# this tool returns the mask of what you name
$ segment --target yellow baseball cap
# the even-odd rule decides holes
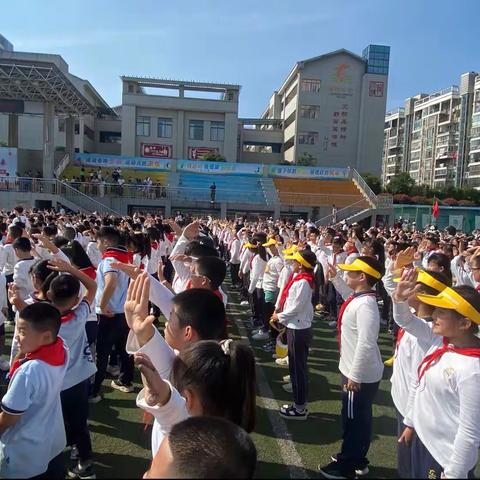
[[[417,279],[417,283],[421,283],[434,289],[440,292],[449,286],[441,282],[431,275],[426,271],[421,269],[417,269],[418,274]],[[401,281],[401,278],[394,278],[393,282],[398,283]]]
[[[297,250],[293,254],[284,256],[285,260],[294,260],[298,262],[305,267],[309,269],[313,269],[315,267],[312,265],[306,260],[303,257]]]
[[[249,249],[254,248],[257,246],[250,243],[251,242],[246,242],[244,245],[244,247]]]
[[[271,238],[265,243],[261,245],[264,247],[268,247],[272,246],[277,245],[277,241],[275,239]]]
[[[377,279],[382,279],[382,274],[362,260],[357,258],[350,264],[338,264],[337,267],[342,270],[347,271],[353,271],[362,272],[367,274]]]
[[[288,248],[283,250],[283,254],[288,255],[290,255],[298,251],[298,246],[294,244]]]
[[[437,295],[418,294],[417,298],[422,302],[432,306],[456,311],[465,317],[477,324],[480,325],[480,313],[458,293],[450,287],[447,287]]]

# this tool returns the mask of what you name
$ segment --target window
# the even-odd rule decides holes
[[[317,132],[300,132],[298,136],[298,142],[299,144],[308,145],[314,145],[318,144],[318,136],[319,136]]]
[[[210,133],[210,140],[213,141],[223,142],[224,140],[224,122],[217,121],[213,121],[211,122]]]
[[[100,143],[108,143],[113,144],[111,143],[120,144],[121,142],[121,132],[101,131],[100,130],[99,140],[100,138]]]
[[[300,111],[300,116],[303,118],[313,119],[317,119],[319,118],[320,110],[320,106],[312,105],[302,105]]]
[[[58,131],[61,132],[65,132],[66,120],[63,118],[59,118],[58,121]]]
[[[150,135],[150,117],[148,116],[137,116],[136,125],[136,135],[139,136],[144,136],[149,137]]]
[[[383,97],[384,95],[384,82],[369,81],[369,96],[378,97]]]
[[[172,136],[173,127],[172,120],[171,118],[158,118],[158,130],[157,135],[158,137],[167,138],[171,138]]]
[[[204,121],[202,120],[190,120],[189,123],[189,139],[192,140],[203,140],[204,138]]]
[[[316,93],[320,92],[321,85],[321,81],[316,79],[306,79],[302,80],[302,91],[307,92],[312,92]]]

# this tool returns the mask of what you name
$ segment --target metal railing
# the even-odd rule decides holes
[[[368,201],[364,198],[358,199],[362,194],[326,194],[287,192],[283,191],[279,193],[280,202],[285,205],[321,206],[330,205],[349,205],[358,202],[368,205]]]
[[[56,178],[60,178],[63,172],[69,164],[70,162],[70,156],[68,153],[64,155],[64,156],[60,162],[55,170],[55,174]]]
[[[159,199],[168,197],[168,187],[162,186],[125,183],[124,184],[114,183],[90,182],[66,181],[61,181],[78,191],[88,196],[92,196],[101,198],[108,197],[136,198],[147,199]]]
[[[355,202],[348,206],[341,209],[336,212],[323,217],[315,222],[317,226],[322,226],[332,224],[336,225],[345,219],[360,212],[370,210],[370,208],[365,208],[365,201],[363,198],[362,200]]]
[[[107,215],[111,214],[118,215],[118,212],[101,203],[82,192],[74,188],[70,185],[57,179],[49,179],[25,177],[0,177],[0,191],[37,194],[46,194],[61,197],[58,199],[61,204],[63,199],[72,204],[77,208],[86,212],[96,212],[103,215]],[[71,208],[69,205],[65,204],[66,207]]]
[[[375,207],[377,202],[377,196],[361,176],[356,170],[352,168],[351,171],[351,177],[353,181],[357,183],[360,188],[366,196],[372,207]]]

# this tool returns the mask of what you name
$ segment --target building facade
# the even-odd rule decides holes
[[[307,159],[318,165],[352,166],[361,172],[380,174],[383,140],[380,126],[384,121],[388,80],[390,46],[369,45],[363,52],[362,57],[345,50],[340,50],[299,62],[294,67],[278,91],[274,92],[261,118],[272,120],[280,118],[283,122],[283,146],[284,160],[295,163],[303,159]]]
[[[285,162],[340,167],[352,167],[363,173],[381,174],[383,137],[382,128],[385,114],[390,48],[386,46],[369,45],[360,56],[343,49],[296,63],[278,91],[274,92],[261,118],[238,118],[240,85],[122,76],[122,104],[112,110],[88,81],[71,74],[65,61],[58,55],[33,54],[14,51],[10,42],[0,37],[0,61],[5,63],[12,73],[28,61],[39,71],[46,68],[53,69],[68,85],[70,95],[75,95],[88,105],[88,113],[61,104],[62,92],[55,92],[56,98],[46,103],[37,91],[38,77],[22,80],[22,89],[17,89],[13,75],[3,77],[5,70],[0,72],[0,143],[19,148],[19,173],[38,170],[45,176],[50,176],[64,155],[76,152],[170,159],[200,159],[207,155],[219,155],[229,162],[276,164]],[[23,103],[19,111],[11,110],[11,100]],[[50,160],[45,161],[46,151]]]
[[[440,188],[449,186],[464,187],[480,187],[480,75],[474,72],[461,75],[460,87],[453,86],[431,94],[420,94],[407,99],[403,107],[388,113],[385,118],[382,178],[384,186],[397,174],[407,171],[417,184],[427,185],[433,188]]]

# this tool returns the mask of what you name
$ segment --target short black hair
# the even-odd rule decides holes
[[[208,245],[203,244],[198,241],[199,240],[195,240],[190,242],[186,245],[185,251],[185,255],[193,257],[199,258],[207,256],[214,256],[218,257],[218,251],[214,248]]]
[[[382,278],[385,273],[385,265],[380,262],[380,261],[373,257],[367,256],[359,256],[358,259],[362,261],[368,265],[381,274]],[[372,276],[365,272],[363,272],[366,276],[367,282],[370,287],[372,287],[378,283],[382,279],[378,279]]]
[[[429,257],[427,262],[427,266],[430,262],[432,262],[439,266],[444,268],[444,272],[449,278],[451,283],[452,281],[451,262],[447,255],[437,252],[433,252]]]
[[[190,326],[197,332],[201,340],[219,340],[224,338],[225,334],[225,323],[226,313],[224,304],[212,291],[200,288],[194,288],[183,291],[172,298],[172,302],[181,327],[182,328]]]
[[[80,269],[88,268],[93,266],[91,261],[81,244],[75,240],[70,242],[66,245],[61,247],[62,252],[69,258],[73,265]]]
[[[254,477],[257,460],[257,453],[255,445],[249,435],[240,427],[229,421],[219,417],[195,416],[187,419],[174,425],[169,434],[169,445],[173,460],[173,468],[178,478],[216,478],[249,479]]]
[[[14,241],[12,245],[14,249],[19,250],[23,252],[30,252],[32,248],[32,247],[31,243],[29,239],[25,237],[19,237]]]
[[[61,324],[61,316],[59,310],[51,304],[47,302],[38,302],[26,306],[20,313],[20,318],[27,322],[38,332],[50,331],[56,340]]]
[[[70,241],[74,240],[76,236],[76,232],[75,228],[71,227],[65,227],[64,232],[64,236]]]
[[[24,210],[23,206],[19,205],[15,207],[14,208],[14,209],[17,213],[22,214]]]
[[[46,236],[50,237],[54,237],[57,236],[58,232],[58,230],[57,226],[53,224],[50,224],[43,227],[43,232]]]
[[[21,237],[23,232],[21,227],[17,225],[10,225],[8,229],[8,233],[12,238],[16,239]]]
[[[79,295],[80,289],[80,284],[79,280],[71,275],[67,274],[62,274],[52,280],[49,290],[50,294],[50,298],[53,303],[58,306],[62,307],[69,303],[73,299]]]
[[[304,250],[299,250],[298,252],[311,266],[312,264],[312,270],[313,270],[317,262],[317,258],[315,254],[309,249],[302,249]]]
[[[221,259],[217,257],[209,256],[197,258],[196,263],[198,273],[208,278],[211,286],[213,290],[217,290],[220,286],[224,280],[226,275],[226,263]]]
[[[104,226],[99,229],[99,230],[97,234],[97,239],[103,239],[108,241],[116,246],[121,244],[122,239],[121,236],[120,232],[115,228],[110,226]]]

